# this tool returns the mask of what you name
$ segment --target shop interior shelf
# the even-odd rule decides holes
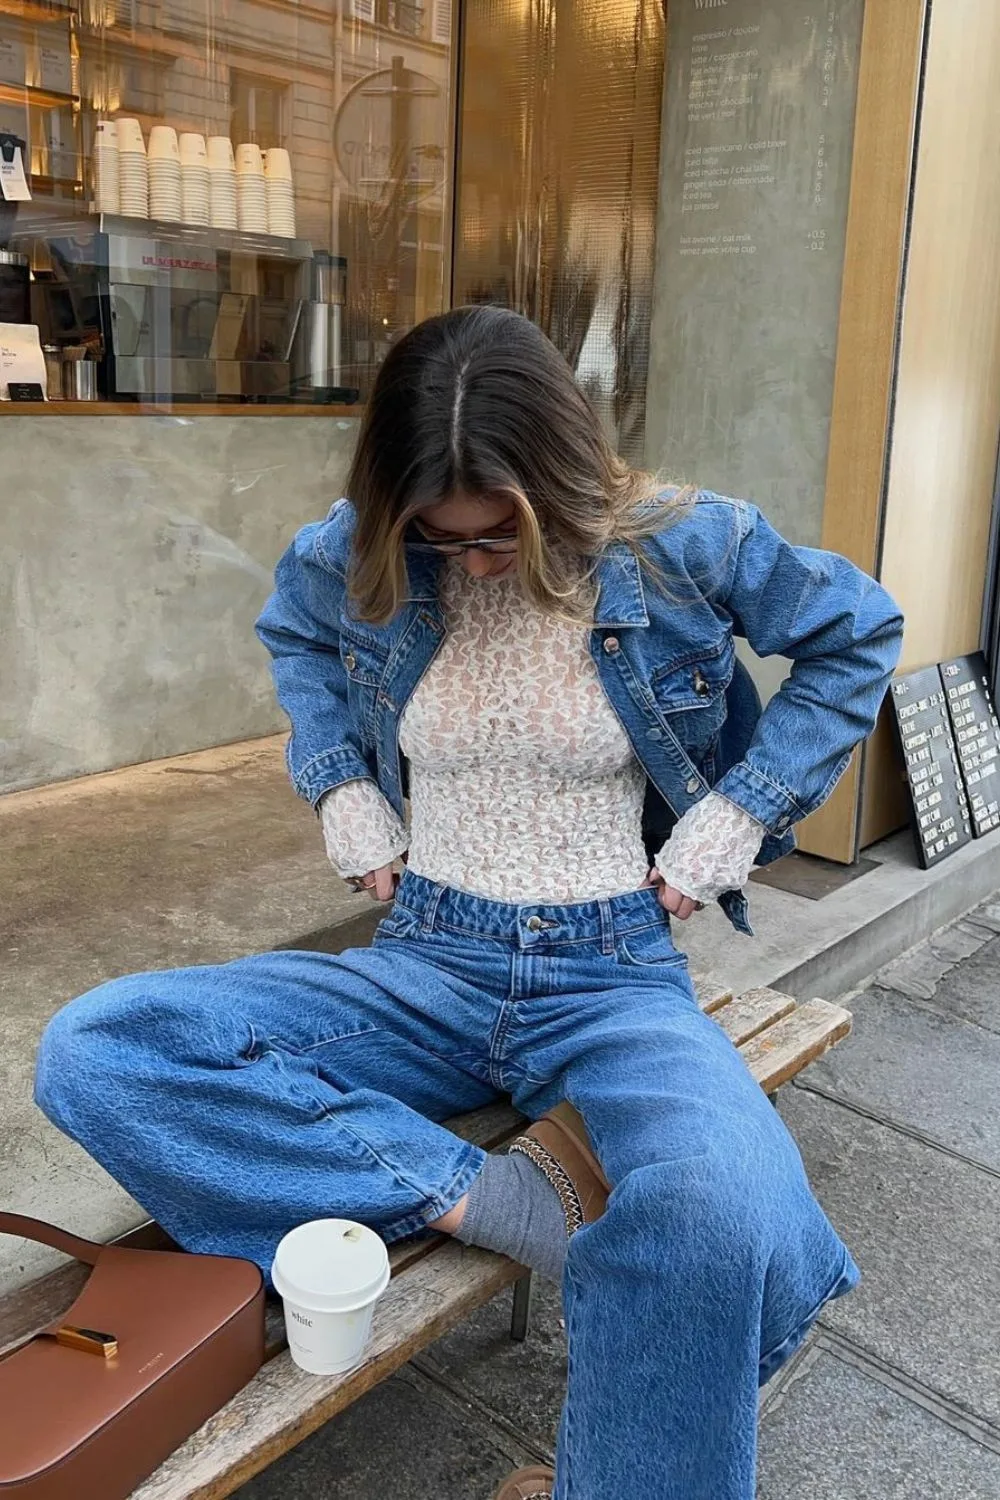
[[[30,179],[32,191],[39,191],[48,192],[55,188],[60,188],[64,187],[80,191],[83,185],[81,178],[54,177],[44,174],[32,173]],[[62,200],[71,202],[75,200]]]
[[[32,86],[0,83],[0,103],[19,105],[29,105],[44,108],[60,108],[69,105],[74,106],[80,103],[79,95],[56,92]]]
[[[0,402],[0,419],[6,416],[92,416],[96,417],[147,416],[197,416],[228,417],[247,416],[277,418],[360,418],[365,408],[361,405],[311,405],[300,403],[263,404],[232,402],[216,403],[139,402],[113,401],[50,401],[39,403]]]
[[[10,17],[37,24],[65,23],[76,12],[74,7],[58,4],[49,5],[36,0],[0,0],[0,16]]]

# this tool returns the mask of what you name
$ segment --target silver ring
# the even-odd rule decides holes
[[[366,885],[362,877],[347,877],[347,883],[354,893],[363,893],[368,891],[370,887]]]

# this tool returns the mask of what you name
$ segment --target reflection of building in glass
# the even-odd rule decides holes
[[[569,359],[619,449],[633,459],[642,458],[646,371],[653,272],[664,35],[663,10],[657,0],[587,0],[586,4],[549,0],[467,0],[463,23],[463,86],[457,195],[455,301],[500,301],[525,312],[540,324]]]

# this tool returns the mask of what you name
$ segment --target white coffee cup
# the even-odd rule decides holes
[[[370,1340],[374,1307],[391,1278],[388,1251],[379,1236],[366,1227],[345,1219],[323,1219],[302,1224],[284,1237],[277,1246],[271,1271],[274,1287],[282,1297],[290,1355],[299,1368],[313,1374],[333,1374],[348,1371],[360,1363]]]
[[[289,152],[282,148],[271,148],[265,154],[265,175],[270,180],[292,182],[292,173]]]
[[[235,157],[232,143],[229,137],[223,136],[210,136],[207,142],[207,154],[208,162],[211,168],[228,170],[235,168]]]
[[[241,143],[235,151],[237,173],[263,176],[264,166],[262,153],[260,147],[253,143]]]
[[[151,159],[170,160],[179,162],[180,158],[179,145],[176,130],[170,126],[158,125],[151,128],[149,139],[148,155]]]
[[[207,166],[207,150],[205,137],[198,133],[186,132],[179,135],[179,154],[182,165]]]
[[[138,119],[130,117],[120,117],[115,121],[117,140],[120,151],[127,152],[135,152],[145,155],[145,144],[141,125]]]

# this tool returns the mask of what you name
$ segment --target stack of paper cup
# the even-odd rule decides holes
[[[182,212],[183,222],[194,225],[208,225],[210,221],[210,193],[207,148],[204,136],[196,133],[182,133],[179,139],[181,172]]]
[[[139,119],[123,117],[115,120],[119,168],[119,203],[120,213],[125,216],[146,218],[149,212],[148,197],[148,164],[144,139]]]
[[[256,144],[246,143],[238,146],[236,152],[238,223],[240,231],[268,233],[266,189],[263,159],[260,148]]]
[[[119,155],[116,125],[114,121],[101,120],[96,123],[94,150],[94,191],[95,205],[98,213],[116,214],[120,212],[120,194]]]
[[[304,1223],[283,1237],[277,1247],[271,1271],[274,1286],[283,1299],[289,1351],[294,1362],[309,1373],[332,1374],[350,1370],[361,1362],[370,1339],[374,1306],[388,1284],[391,1270],[385,1244],[371,1229],[344,1219],[325,1219]]]
[[[265,169],[268,233],[294,239],[296,231],[294,194],[290,158],[287,149],[273,148],[266,152]]]
[[[211,136],[207,143],[207,158],[211,223],[213,227],[236,230],[238,224],[237,213],[237,190],[234,152],[230,138],[223,136]]]
[[[172,126],[158,125],[150,130],[148,162],[149,172],[149,216],[158,220],[177,221],[181,219],[182,204],[181,197],[181,163],[177,133]]]

